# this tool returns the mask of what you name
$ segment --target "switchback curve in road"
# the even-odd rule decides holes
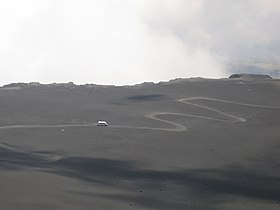
[[[247,120],[241,117],[230,114],[215,108],[210,107],[192,102],[191,101],[201,100],[205,100],[212,101],[220,103],[225,103],[244,106],[255,108],[272,109],[280,109],[280,107],[251,104],[232,101],[218,99],[206,97],[187,97],[189,98],[184,98],[176,100],[178,102],[193,106],[214,112],[228,119],[210,117],[202,115],[196,115],[180,113],[172,112],[155,112],[144,116],[147,118],[164,123],[173,126],[170,128],[163,128],[138,126],[118,125],[111,125],[107,128],[125,128],[149,130],[162,131],[186,131],[187,127],[173,121],[160,118],[159,116],[168,115],[187,117],[208,120],[226,122],[231,123],[244,122]],[[78,123],[76,124],[65,124],[43,125],[10,125],[0,126],[0,130],[12,129],[29,128],[54,128],[77,127],[90,127],[97,126],[97,123]]]

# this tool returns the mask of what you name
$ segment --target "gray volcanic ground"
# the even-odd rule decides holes
[[[280,81],[263,77],[239,77],[232,79],[210,80],[198,78],[194,79],[180,79],[158,84],[146,83],[139,85],[122,87],[89,85],[77,86],[71,83],[44,85],[36,83],[8,85],[0,88],[0,197],[1,209],[68,209],[205,209],[209,210],[236,209],[280,209]],[[96,126],[97,120],[107,120],[109,127]]]

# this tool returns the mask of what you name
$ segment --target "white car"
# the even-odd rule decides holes
[[[108,126],[108,123],[105,121],[98,121],[97,126]]]

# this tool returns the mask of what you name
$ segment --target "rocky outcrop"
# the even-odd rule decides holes
[[[271,79],[273,78],[268,75],[260,74],[233,74],[228,78],[233,79],[237,79],[235,78],[244,79]]]

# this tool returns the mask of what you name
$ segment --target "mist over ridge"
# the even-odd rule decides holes
[[[2,30],[0,37],[0,64],[1,74],[0,85],[16,82],[23,82],[38,81],[42,83],[63,82],[73,81],[78,84],[88,83],[118,85],[130,85],[150,81],[154,82],[167,81],[173,78],[203,77],[208,78],[222,78],[227,77],[232,73],[244,71],[251,73],[252,69],[242,68],[248,66],[256,67],[255,62],[272,65],[269,71],[279,70],[279,44],[280,30],[278,29],[279,21],[280,4],[276,1],[250,0],[241,1],[203,0],[118,0],[91,1],[87,0],[77,1],[28,0],[24,2],[17,0],[0,3],[1,18],[0,23]],[[257,73],[267,72],[267,68],[260,68]]]

